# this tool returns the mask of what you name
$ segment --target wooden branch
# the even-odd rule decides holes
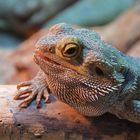
[[[20,140],[18,139],[26,140],[31,139],[33,140],[37,138],[44,140],[56,139],[57,140],[61,139],[66,140],[75,139],[82,140],[86,139],[87,140],[92,138],[95,139],[106,140],[110,139],[113,140],[117,139],[121,140],[129,138],[129,140],[136,140],[140,139],[140,125],[129,122],[124,120],[120,120],[114,116],[107,114],[97,118],[91,118],[85,117],[81,115],[73,109],[67,105],[63,103],[58,101],[54,101],[51,103],[46,105],[42,103],[42,109],[36,109],[34,103],[26,109],[20,109],[18,106],[21,101],[17,101],[13,100],[13,97],[16,93],[16,86],[12,85],[13,86],[3,85],[0,88],[0,140]]]

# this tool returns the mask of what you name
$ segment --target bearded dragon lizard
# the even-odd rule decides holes
[[[134,58],[126,55],[110,45],[104,42],[99,35],[99,34],[94,31],[82,28],[77,28],[65,23],[61,23],[55,25],[49,29],[45,36],[40,39],[36,44],[36,48],[34,54],[34,58],[35,62],[39,65],[40,69],[37,75],[34,79],[29,81],[23,82],[17,85],[18,91],[14,99],[23,99],[22,104],[21,102],[20,107],[27,107],[35,99],[37,107],[40,107],[40,103],[42,98],[48,101],[50,92],[55,96],[61,101],[69,105],[84,115],[89,116],[98,116],[103,114],[107,112],[114,114],[120,118],[129,120],[133,122],[140,123],[140,58]],[[27,87],[23,90],[22,87]]]

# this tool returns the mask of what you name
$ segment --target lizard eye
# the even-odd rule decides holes
[[[74,43],[69,43],[65,45],[62,51],[63,56],[66,57],[74,57],[78,56],[78,55],[80,51],[80,46],[78,44]]]

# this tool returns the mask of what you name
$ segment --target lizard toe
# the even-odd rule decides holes
[[[26,82],[22,82],[17,85],[17,86],[18,91],[21,87],[30,86],[32,83],[32,81],[24,81]]]
[[[19,100],[24,99],[29,96],[32,91],[32,90],[29,86],[29,88],[22,90],[18,90],[16,95],[14,97],[15,100]]]
[[[28,107],[37,95],[37,91],[35,91],[31,93],[30,96],[29,96],[23,100],[24,101],[20,103],[19,107],[24,108]]]
[[[51,102],[49,98],[50,95],[48,90],[46,89],[45,88],[43,95],[44,98],[46,103],[50,103]]]
[[[36,98],[36,104],[37,108],[40,108],[41,106],[41,101],[44,97],[45,101],[45,103],[50,103],[49,97],[49,93],[48,89],[45,88],[45,89],[40,90],[37,95]]]
[[[41,90],[40,90],[37,95],[36,98],[36,107],[39,108],[41,107],[41,101],[43,97],[43,92],[45,91]]]

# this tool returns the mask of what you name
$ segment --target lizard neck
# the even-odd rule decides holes
[[[127,73],[126,71],[124,78],[125,76],[125,81],[123,87],[124,85],[123,92],[124,93],[126,93],[134,91],[140,91],[140,87],[139,89],[140,85],[140,58],[136,58],[128,56],[126,56],[126,62],[127,66],[126,64]]]

